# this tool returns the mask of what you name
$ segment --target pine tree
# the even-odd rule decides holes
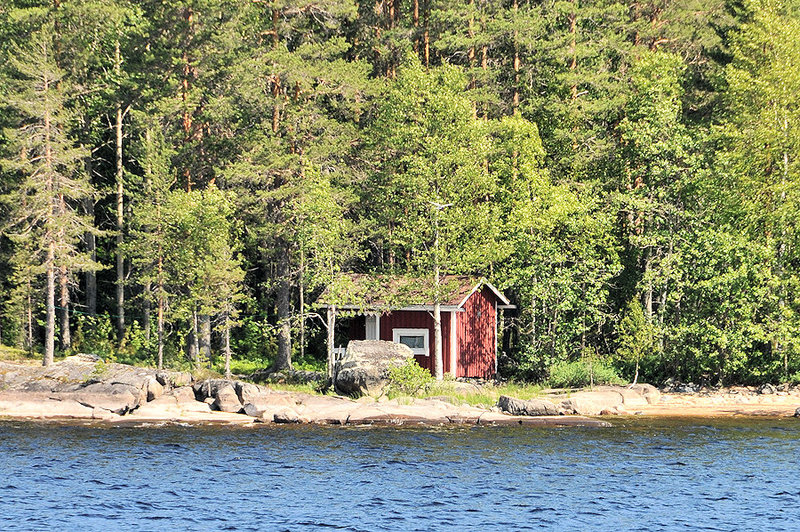
[[[59,271],[64,281],[73,272],[97,267],[94,263],[78,251],[78,243],[83,234],[94,229],[77,211],[79,202],[93,192],[80,166],[86,152],[69,136],[71,116],[67,106],[70,95],[69,82],[55,62],[55,44],[53,23],[47,20],[40,30],[34,33],[26,47],[14,47],[9,60],[19,77],[11,85],[8,103],[19,116],[19,126],[10,136],[17,157],[3,161],[6,168],[20,173],[24,178],[13,194],[12,236],[36,266],[36,271],[46,276],[46,308],[44,366],[53,363],[56,325],[56,278]]]

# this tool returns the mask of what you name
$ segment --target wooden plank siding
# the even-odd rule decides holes
[[[452,315],[456,315],[456,377],[472,377],[491,378],[495,373],[496,345],[496,307],[497,299],[492,290],[485,286],[480,291],[471,295],[465,303],[463,312],[442,312],[443,370],[446,375],[451,373]],[[430,356],[414,355],[419,365],[434,373],[434,326],[432,314],[427,311],[395,311],[381,316],[379,339],[393,342],[393,328],[427,329],[429,336],[429,348]],[[350,323],[347,329],[351,340],[362,340],[366,338],[365,316],[349,317]]]
[[[475,377],[490,378],[495,372],[496,345],[495,340],[495,316],[496,312],[494,295],[490,289],[484,286],[482,290],[472,295],[466,302],[464,306],[465,312],[459,313],[457,318],[459,345],[457,371],[457,377]]]
[[[393,341],[393,328],[411,328],[428,329],[429,339],[429,350],[430,356],[415,355],[415,359],[419,365],[427,369],[433,373],[434,369],[434,322],[432,316],[426,311],[397,311],[381,316],[380,329],[380,340]],[[442,313],[442,328],[444,371],[447,374],[450,370],[449,350],[450,346],[449,334],[450,328],[447,313]]]

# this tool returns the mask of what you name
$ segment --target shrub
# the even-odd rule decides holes
[[[435,382],[434,378],[428,370],[419,366],[412,356],[406,360],[404,364],[397,366],[391,366],[389,369],[389,376],[388,391],[390,395],[415,395],[422,391]]]
[[[113,359],[117,353],[114,329],[113,325],[109,316],[105,315],[92,316],[80,315],[76,318],[77,324],[72,343],[72,351],[94,354],[104,359]]]
[[[557,363],[549,367],[549,374],[548,385],[555,388],[575,388],[588,386],[590,383],[590,368],[586,361],[582,360],[581,361]],[[615,370],[609,366],[599,361],[593,361],[592,368],[594,384],[620,384],[624,382],[617,374]]]

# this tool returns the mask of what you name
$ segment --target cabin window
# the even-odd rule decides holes
[[[409,347],[415,355],[429,356],[429,331],[427,328],[413,329],[401,329],[397,328],[393,330],[393,342],[400,343]]]

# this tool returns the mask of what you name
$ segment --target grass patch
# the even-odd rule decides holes
[[[512,382],[499,385],[484,385],[477,389],[456,388],[453,383],[444,382],[439,384],[441,392],[445,390],[449,387],[449,393],[432,393],[427,396],[446,395],[472,406],[485,406],[489,407],[497,404],[498,399],[502,395],[506,395],[525,400],[541,396],[543,388],[539,385],[525,384]]]
[[[624,384],[625,382],[616,372],[613,368],[596,360],[591,366],[585,361],[580,361],[559,363],[552,365],[549,369],[549,374],[548,385],[554,388],[579,388],[588,387],[592,381],[594,385],[606,385]]]
[[[499,385],[485,384],[479,387],[475,386],[466,386],[447,379],[440,382],[432,382],[416,393],[395,393],[389,397],[394,398],[448,398],[455,404],[461,404],[465,403],[471,406],[479,406],[490,407],[496,405],[500,395],[506,395],[525,400],[539,397],[544,394],[542,385],[510,382]]]
[[[11,362],[21,362],[36,361],[41,362],[42,358],[42,354],[36,353],[31,354],[27,351],[21,349],[0,345],[0,360]]]

